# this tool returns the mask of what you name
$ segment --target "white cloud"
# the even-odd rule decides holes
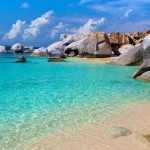
[[[21,8],[30,8],[30,4],[26,3],[22,3],[21,6]]]
[[[14,24],[12,26],[11,30],[7,33],[5,34],[4,39],[13,39],[17,37],[19,35],[20,35],[25,26],[26,22],[24,20],[23,22],[20,20],[16,20],[18,21]]]
[[[67,24],[63,24],[61,21],[59,24],[54,27],[51,31],[50,35],[51,39],[55,38],[55,37],[60,31],[64,30],[67,26]]]
[[[23,39],[27,39],[32,37],[36,37],[38,34],[39,32],[40,34],[40,28],[49,23],[51,15],[55,12],[52,11],[49,11],[45,13],[46,14],[40,15],[42,16],[35,19],[36,20],[31,21],[31,23],[28,28],[24,30],[24,32]]]
[[[72,31],[77,34],[81,34],[80,35],[89,33],[95,30],[100,26],[104,24],[106,20],[105,18],[100,18],[102,19],[96,20],[94,21],[93,19],[89,19],[87,23],[77,29],[73,29]]]
[[[129,17],[129,15],[133,10],[134,9],[129,9],[129,10],[125,12],[124,17]]]

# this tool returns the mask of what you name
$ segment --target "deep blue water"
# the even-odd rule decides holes
[[[133,74],[137,67],[131,67],[115,66],[99,63],[93,63],[71,58],[66,62],[48,63],[46,57],[30,57],[26,55],[28,62],[26,63],[12,63],[19,54],[5,54],[0,56],[0,149],[16,149],[21,145],[29,143],[35,140],[64,130],[69,128],[81,126],[82,125],[100,121],[106,118],[128,103],[136,101],[150,100],[150,84],[148,83],[140,82],[132,79],[129,77]]]

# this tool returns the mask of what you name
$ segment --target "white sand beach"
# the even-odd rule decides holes
[[[127,106],[121,110],[114,116],[106,120],[106,121],[94,124],[77,129],[73,129],[69,131],[45,138],[45,139],[38,141],[22,149],[27,150],[149,150],[150,148],[150,141],[143,136],[145,135],[148,139],[150,136],[150,102],[145,101],[143,102],[138,102],[131,104]]]

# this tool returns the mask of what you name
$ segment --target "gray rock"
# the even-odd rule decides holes
[[[144,39],[142,43],[143,45],[144,50],[145,49],[150,46],[150,35],[147,35]]]
[[[141,75],[137,77],[137,79],[145,82],[150,82],[150,71],[148,71],[146,72]]]
[[[110,128],[107,132],[108,136],[110,136],[112,138],[118,138],[124,136],[130,135],[132,132],[128,129],[127,129],[124,127],[114,127]]]
[[[25,57],[23,56],[21,56],[14,61],[17,63],[25,63],[27,61]]]
[[[32,56],[47,56],[47,52],[45,47],[40,47],[42,48],[35,49],[31,55]]]
[[[47,47],[48,52],[49,52],[54,49],[63,50],[64,50],[64,47],[62,45],[62,41],[58,41],[60,42],[56,42]]]
[[[148,71],[150,71],[150,59],[146,61],[138,68],[138,69],[134,74],[132,77],[135,78],[139,76]]]
[[[65,60],[64,59],[66,58],[63,51],[57,50],[58,49],[54,49],[50,51],[47,50],[48,58],[48,62],[64,62]]]
[[[0,53],[6,53],[6,49],[5,46],[0,46]]]
[[[110,43],[108,38],[106,34],[107,33],[101,32],[94,32],[83,36],[81,40],[79,41],[77,41],[78,48],[79,52],[79,56],[82,57],[110,57],[112,53],[112,51]]]
[[[62,41],[68,37],[70,35],[68,34],[61,34],[60,37],[61,42]]]
[[[17,43],[15,44],[11,47],[11,51],[9,52],[22,53],[23,53],[24,48],[23,45],[19,44],[21,43]]]
[[[142,45],[143,44],[139,44],[137,45],[132,49],[131,50],[124,53],[111,62],[110,64],[116,65],[120,65],[129,66],[141,65],[143,61],[143,50],[144,52]]]
[[[64,51],[68,56],[70,53],[74,53],[74,57],[76,54],[77,56],[79,52],[78,48],[79,46],[78,43],[80,42],[76,41],[78,42],[74,42],[65,47]]]
[[[67,46],[72,43],[80,40],[81,38],[81,36],[79,35],[68,35],[67,38],[65,38],[62,42],[62,46]]]
[[[77,53],[73,52],[70,52],[68,56],[69,57],[73,57],[77,56]]]
[[[134,48],[134,46],[130,44],[126,44],[128,45],[124,45],[120,48],[118,50],[121,54],[125,53],[129,51]]]

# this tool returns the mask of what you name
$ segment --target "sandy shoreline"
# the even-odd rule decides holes
[[[142,135],[144,135],[149,138],[150,132],[150,102],[145,101],[145,102],[134,103],[127,106],[121,110],[112,118],[106,120],[106,121],[99,123],[94,124],[84,127],[63,133],[54,136],[48,137],[42,140],[36,142],[26,147],[20,149],[29,150],[64,150],[146,150],[150,149],[150,142]]]
[[[91,63],[98,63],[96,62],[105,63],[109,63],[115,59],[116,59],[116,57],[112,57],[100,58],[77,58],[76,56],[76,59],[79,59],[81,61],[87,61]]]

